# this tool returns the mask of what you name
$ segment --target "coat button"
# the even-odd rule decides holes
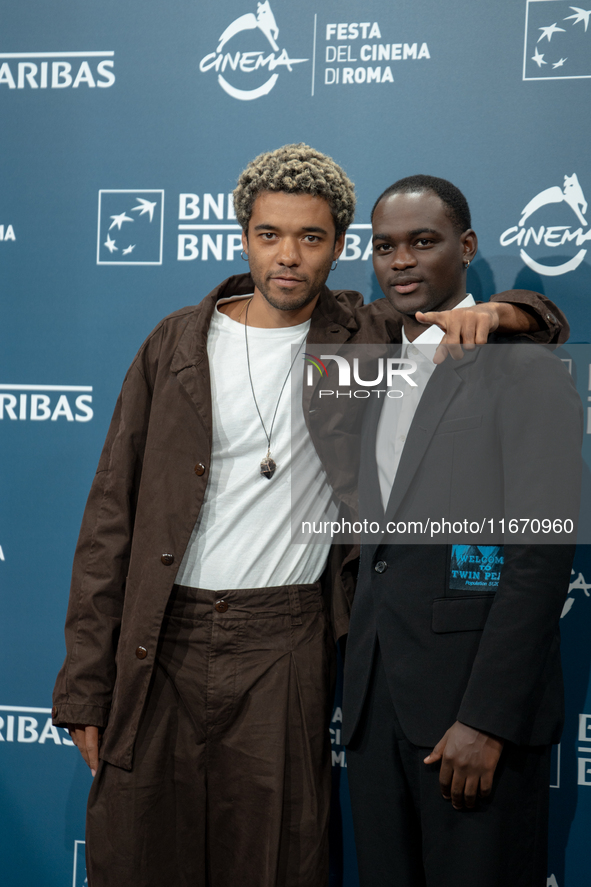
[[[226,612],[228,609],[228,603],[224,600],[219,600],[214,604],[216,611],[221,612]]]
[[[388,564],[384,561],[379,561],[375,564],[374,568],[375,572],[380,573],[384,573],[387,569]]]
[[[135,652],[136,657],[141,660],[145,659],[147,655],[147,649],[143,646],[138,646]]]
[[[165,565],[170,565],[174,563],[174,555],[173,555],[169,553],[165,553],[161,555],[161,562]]]
[[[202,476],[206,470],[204,465],[202,464],[204,463],[197,463],[194,468],[194,471],[197,476]]]
[[[58,714],[57,707],[54,706],[52,709],[52,719],[56,719]]]

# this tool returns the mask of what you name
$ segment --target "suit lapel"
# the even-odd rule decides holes
[[[462,378],[456,369],[474,360],[478,349],[471,352],[466,352],[461,361],[453,361],[449,356],[444,363],[437,366],[429,380],[412,421],[402,454],[386,510],[386,520],[392,520],[401,504],[423,459],[437,428],[449,405],[462,383]]]
[[[384,519],[384,511],[377,467],[376,446],[378,426],[384,402],[382,398],[372,398],[364,416],[360,458],[359,487],[359,505],[360,517],[371,521],[375,520],[382,526]]]
[[[341,345],[348,342],[358,329],[358,325],[352,311],[343,307],[337,300],[332,292],[325,285],[311,317],[311,323],[304,350],[307,354],[313,351],[313,356],[320,357],[320,352],[316,345],[329,346]],[[303,394],[303,404],[305,415],[308,415],[313,398],[321,381],[326,378],[314,371],[312,385],[307,385],[304,377]]]

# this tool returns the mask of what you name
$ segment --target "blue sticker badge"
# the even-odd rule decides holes
[[[452,545],[449,589],[470,591],[487,589],[494,590],[498,587],[504,560],[504,551],[503,546]]]

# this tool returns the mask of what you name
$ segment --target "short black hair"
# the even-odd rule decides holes
[[[372,220],[376,208],[381,201],[392,194],[401,193],[425,192],[430,191],[436,194],[445,205],[447,213],[457,230],[462,233],[471,227],[471,216],[468,203],[464,195],[457,187],[447,180],[429,175],[413,175],[399,180],[387,188],[377,199],[372,209],[371,216]]]

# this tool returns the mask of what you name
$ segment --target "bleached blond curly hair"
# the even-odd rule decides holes
[[[258,195],[265,191],[308,194],[322,197],[328,202],[334,221],[337,236],[344,232],[353,221],[356,201],[353,184],[339,165],[330,157],[317,151],[303,143],[284,145],[273,151],[261,154],[251,161],[239,177],[237,186],[233,193],[236,216],[243,230],[247,231],[254,203]]]

